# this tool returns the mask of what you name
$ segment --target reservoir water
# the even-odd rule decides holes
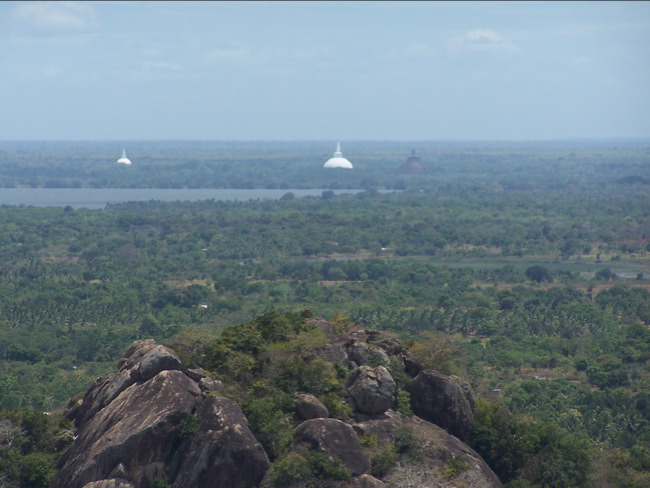
[[[202,200],[243,201],[262,199],[278,199],[287,193],[293,193],[296,197],[313,196],[321,196],[324,189],[113,189],[103,188],[99,189],[87,188],[0,188],[0,205],[9,206],[43,206],[64,207],[68,205],[75,208],[102,209],[108,204],[114,204],[132,201],[197,201]],[[364,190],[336,190],[335,194],[348,193],[357,193]]]

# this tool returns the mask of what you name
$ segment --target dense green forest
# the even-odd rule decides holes
[[[35,466],[46,467],[66,443],[56,437],[60,417],[39,412],[56,412],[98,376],[112,370],[118,357],[133,340],[150,337],[178,346],[211,343],[236,324],[250,324],[269,313],[294,314],[299,311],[398,334],[423,364],[468,379],[481,399],[477,405],[474,447],[510,487],[543,486],[641,487],[650,484],[650,248],[650,144],[578,143],[551,146],[430,143],[350,143],[346,154],[356,167],[351,173],[323,175],[322,162],[330,156],[326,143],[308,157],[312,144],[257,143],[256,152],[238,143],[161,144],[158,153],[133,158],[134,168],[116,168],[109,144],[68,143],[73,158],[62,158],[63,143],[1,143],[0,182],[2,186],[76,186],[191,187],[190,180],[209,187],[324,188],[322,196],[265,201],[131,202],[101,209],[2,206],[0,212],[0,466],[9,486],[47,486],[29,477]],[[577,453],[570,467],[578,471],[564,482],[543,480],[538,471],[567,451]],[[395,176],[395,170],[415,146],[428,170],[420,175]],[[342,188],[364,188],[358,193],[333,192]],[[97,147],[103,148],[104,156],[87,157]],[[389,194],[376,191],[384,188],[400,189]]]

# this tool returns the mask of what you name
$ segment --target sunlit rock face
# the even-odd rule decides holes
[[[474,396],[468,384],[458,378],[444,374],[434,370],[423,370],[406,386],[411,395],[412,407],[416,415],[441,427],[465,442],[469,442],[472,427],[474,404]]]
[[[58,464],[58,473],[49,488],[151,488],[163,481],[171,488],[249,488],[268,487],[276,468],[249,427],[249,421],[236,401],[218,395],[224,384],[202,368],[186,368],[172,350],[151,340],[133,342],[118,362],[116,372],[97,379],[79,402],[67,410],[65,416],[76,423],[77,436]],[[336,364],[339,372],[348,371],[345,391],[339,402],[349,408],[334,414],[340,418],[328,418],[331,412],[316,395],[295,391],[293,408],[285,420],[295,427],[290,449],[292,455],[305,456],[305,452],[314,452],[338,462],[349,471],[351,478],[332,485],[350,488],[384,488],[388,486],[446,486],[445,465],[458,456],[467,465],[455,481],[469,488],[498,488],[501,483],[477,453],[461,440],[469,440],[474,401],[470,386],[461,379],[407,363],[407,352],[399,340],[383,332],[363,329],[343,330],[318,317],[305,321],[328,336],[328,344],[318,343],[309,352],[316,358]],[[375,436],[379,446],[400,446],[398,453],[418,453],[417,458],[404,454],[386,474],[373,473],[370,454],[360,441],[367,435]],[[394,409],[398,387],[395,379],[409,371],[410,381],[404,376],[415,415],[405,415]]]
[[[390,408],[395,400],[396,384],[389,372],[384,366],[379,366],[375,368],[368,366],[361,366],[353,371],[348,381],[347,388],[355,409],[362,413],[374,415],[382,414]]]
[[[118,363],[119,371],[98,379],[88,390],[83,400],[66,412],[66,416],[77,424],[79,434],[58,464],[59,471],[50,488],[149,488],[157,478],[170,480],[172,488],[207,488],[215,486],[242,488],[257,486],[270,466],[269,458],[249,429],[248,421],[238,405],[232,400],[206,393],[213,390],[199,370],[181,371],[181,361],[170,349],[148,340],[132,343]]]

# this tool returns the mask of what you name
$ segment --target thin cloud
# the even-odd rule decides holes
[[[424,43],[418,42],[411,42],[405,46],[404,50],[404,54],[409,57],[418,58],[427,58],[433,56],[433,51],[429,45]]]
[[[247,62],[252,61],[254,56],[249,48],[245,46],[233,46],[235,47],[216,48],[209,51],[205,57],[206,62],[211,63],[234,62]]]
[[[153,70],[174,71],[179,71],[183,69],[181,65],[171,62],[157,62],[147,61],[143,63],[143,68],[147,70]]]
[[[16,5],[10,13],[9,17],[15,26],[21,27],[35,34],[46,35],[56,35],[85,32],[96,25],[95,12],[91,6],[77,2],[24,2]]]
[[[462,36],[453,38],[449,41],[448,46],[451,51],[490,52],[503,52],[516,53],[521,52],[521,49],[509,39],[492,30],[484,29],[473,29]]]

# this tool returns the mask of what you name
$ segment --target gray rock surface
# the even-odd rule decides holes
[[[307,420],[317,418],[329,418],[329,411],[325,406],[316,396],[309,394],[300,394],[296,400],[295,405],[296,416],[301,420]]]
[[[170,468],[171,478],[175,479],[172,488],[205,488],[214,487],[245,488],[258,486],[270,465],[269,459],[262,447],[249,430],[247,420],[240,408],[233,400],[221,397],[208,397],[202,404],[197,414],[200,419],[196,433],[179,447],[179,453],[171,464]]]
[[[141,384],[133,384],[86,422],[75,441],[59,462],[60,469],[51,488],[72,488],[81,487],[90,482],[110,478],[110,474],[120,463],[124,465],[128,479],[138,486],[147,486],[146,482],[164,474],[164,465],[179,435],[181,422],[191,411],[201,390],[195,383],[179,371],[163,371],[150,380]]]
[[[423,370],[406,386],[411,396],[411,406],[416,415],[441,427],[465,442],[469,442],[472,428],[474,403],[473,394],[469,385],[455,377],[432,370]]]
[[[365,342],[359,342],[355,341],[346,347],[349,359],[359,366],[366,365],[382,365],[386,367],[390,365],[390,361],[388,355],[380,348],[372,346]]]
[[[392,406],[395,399],[396,384],[389,372],[384,366],[379,366],[375,368],[368,366],[361,366],[353,371],[346,385],[355,410],[364,413],[374,415],[382,414]]]
[[[151,488],[158,477],[173,488],[252,488],[260,486],[267,477],[271,464],[263,448],[250,431],[246,417],[234,401],[215,395],[224,385],[201,369],[184,370],[178,357],[169,349],[148,340],[134,342],[118,362],[118,371],[96,380],[81,400],[66,412],[66,417],[76,422],[77,436],[59,462],[59,471],[50,488]],[[467,382],[430,370],[420,371],[420,367],[408,359],[400,341],[379,331],[356,330],[337,335],[325,319],[309,319],[311,323],[330,336],[331,343],[317,345],[309,354],[348,367],[358,361],[367,363],[355,369],[346,384],[349,403],[354,406],[354,421],[330,419],[326,407],[314,395],[302,394],[296,399],[294,420],[305,420],[296,427],[292,450],[310,449],[340,460],[354,476],[348,481],[330,481],[328,485],[355,488],[456,487],[497,488],[500,482],[479,456],[461,440],[469,441],[474,405],[473,393]],[[380,479],[370,475],[370,461],[359,440],[360,435],[373,432],[381,443],[395,442],[404,428],[414,431],[416,457],[402,455],[391,471]],[[406,417],[392,410],[396,389],[395,382],[384,365],[390,363],[403,364],[407,373],[413,377],[407,386],[416,416]],[[453,480],[445,479],[445,465],[459,455],[470,466]]]
[[[355,477],[348,481],[343,485],[346,488],[386,488],[387,486],[384,482],[368,474],[364,474],[359,476]]]
[[[292,450],[308,449],[327,454],[330,457],[339,459],[354,476],[370,472],[370,461],[361,446],[358,438],[353,428],[349,425],[339,420],[333,419],[312,419],[301,423],[296,430],[292,446]]]
[[[174,353],[167,348],[161,345],[157,345],[149,350],[139,363],[137,370],[141,379],[146,381],[162,371],[169,370],[181,370],[181,361]]]
[[[371,433],[377,436],[380,443],[394,443],[398,436],[404,437],[407,432],[410,436],[409,452],[417,454],[417,456],[402,456],[400,461],[383,480],[390,488],[423,488],[434,487],[497,488],[502,486],[498,478],[475,451],[456,437],[448,433],[443,429],[416,416],[406,416],[390,409],[384,416],[359,416],[352,427],[362,436]],[[443,475],[446,464],[458,456],[467,463],[468,467],[456,478],[449,480]]]
[[[150,341],[138,341],[129,347],[118,363],[119,371],[99,379],[89,388],[83,400],[70,409],[65,416],[77,422],[79,434],[58,463],[59,470],[50,488],[150,488],[155,479],[162,478],[175,488],[210,488],[217,486],[244,488],[257,486],[270,464],[267,455],[249,430],[247,420],[236,403],[225,398],[213,396],[206,397],[201,391],[217,385],[205,381],[210,379],[197,370],[187,374],[179,370],[181,363],[173,352]]]
[[[65,413],[68,419],[74,421],[79,428],[105,406],[116,398],[120,393],[140,379],[140,375],[138,371],[138,365],[150,351],[157,347],[154,340],[148,340],[136,341],[129,346],[118,362],[118,371],[97,379],[87,391],[83,399]]]
[[[126,480],[122,479],[111,479],[109,480],[104,480],[91,482],[83,486],[83,488],[137,488],[134,484]]]

